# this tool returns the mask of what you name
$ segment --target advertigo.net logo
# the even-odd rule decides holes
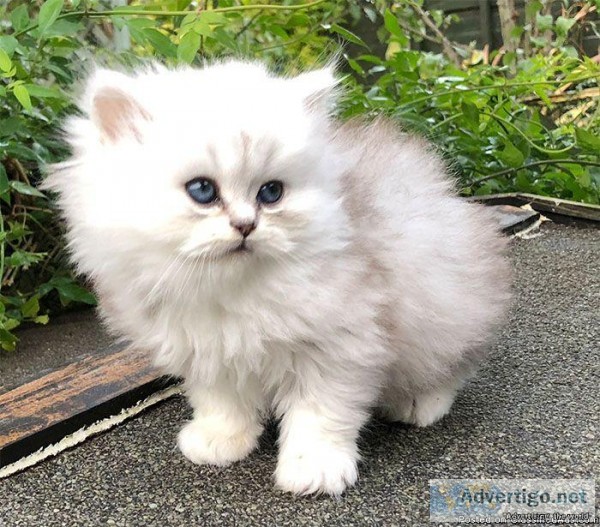
[[[595,507],[595,483],[594,479],[576,480],[557,479],[553,480],[510,480],[506,479],[472,480],[442,479],[430,481],[430,521],[439,521],[473,523],[595,523],[594,511]]]

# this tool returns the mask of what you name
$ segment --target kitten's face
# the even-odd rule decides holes
[[[83,222],[97,230],[117,251],[132,243],[141,251],[162,251],[229,264],[264,257],[279,259],[288,255],[314,254],[343,240],[337,183],[331,174],[336,172],[325,154],[327,119],[323,97],[334,85],[330,72],[320,71],[287,80],[270,77],[262,68],[240,63],[229,63],[202,70],[152,72],[134,78],[103,72],[92,82],[87,95],[90,118],[71,122],[72,143],[81,165],[79,196],[75,222]]]

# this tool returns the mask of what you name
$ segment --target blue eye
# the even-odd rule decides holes
[[[190,197],[195,201],[201,204],[208,204],[218,200],[218,195],[216,186],[214,182],[207,178],[196,178],[186,183],[185,188]]]
[[[279,201],[283,194],[283,184],[279,181],[271,181],[262,185],[257,195],[257,202],[265,204],[273,204]]]

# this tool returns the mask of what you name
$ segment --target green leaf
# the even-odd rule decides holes
[[[585,150],[588,150],[596,154],[600,154],[600,137],[595,135],[591,132],[581,128],[576,128],[575,131],[576,140],[579,147]]]
[[[13,65],[11,60],[7,53],[4,50],[0,48],[0,70],[7,72],[11,69]]]
[[[18,340],[16,336],[11,333],[3,327],[0,327],[0,346],[6,351],[14,351],[16,347],[17,340]]]
[[[127,26],[130,30],[134,28],[139,31],[149,28],[156,28],[156,21],[152,19],[144,17],[139,18],[133,18],[125,20]]]
[[[358,36],[350,31],[342,27],[337,24],[332,24],[329,26],[329,30],[342,36],[346,40],[353,43],[365,48],[369,49],[368,45]]]
[[[312,22],[312,20],[307,14],[299,12],[294,12],[290,17],[287,22],[287,27],[310,26]]]
[[[538,0],[529,0],[526,4],[526,13],[528,18],[533,18],[536,14],[540,12],[543,7],[542,1]]]
[[[573,18],[566,18],[562,16],[559,16],[556,21],[556,30],[558,34],[562,36],[566,36],[571,28],[577,21]]]
[[[46,313],[45,315],[41,315],[37,316],[33,319],[33,322],[40,324],[45,325],[49,322],[49,317]]]
[[[215,29],[211,36],[217,42],[225,49],[229,49],[233,50],[237,53],[239,53],[237,46],[237,41],[232,37],[230,33],[227,32],[221,27]]]
[[[4,166],[0,161],[0,198],[7,203],[10,203],[10,196],[8,192],[10,188],[8,177]]]
[[[190,64],[194,59],[200,47],[201,39],[200,35],[192,31],[187,31],[181,38],[177,50],[177,56],[180,61]]]
[[[6,149],[6,153],[21,160],[25,160],[39,162],[43,162],[39,155],[31,148],[22,143],[13,141],[7,144]]]
[[[419,63],[419,58],[418,54],[413,51],[398,51],[393,57],[393,63],[396,70],[400,72],[414,72],[418,69]]]
[[[42,192],[35,188],[21,181],[10,181],[10,186],[17,192],[21,194],[45,198],[46,197]]]
[[[511,65],[516,64],[517,56],[516,52],[512,51],[505,53],[503,57],[503,63],[506,65]]]
[[[91,305],[96,305],[97,302],[95,296],[86,289],[71,281],[66,280],[55,283],[55,287],[59,294],[63,303],[67,303],[71,301],[79,302]]]
[[[39,311],[40,307],[39,302],[39,295],[34,295],[21,306],[21,312],[24,318],[31,318],[37,315]]]
[[[577,174],[575,174],[576,179],[580,186],[587,189],[587,188],[591,188],[592,184],[592,180],[590,172],[587,170],[582,170]]]
[[[553,15],[540,15],[539,12],[536,16],[536,20],[537,28],[541,31],[551,30],[553,27]]]
[[[345,56],[345,58],[350,67],[359,75],[361,76],[365,76],[366,74],[365,70],[362,67],[356,60],[352,59],[347,56]]]
[[[549,96],[548,95],[547,91],[547,87],[543,86],[533,86],[532,88],[534,93],[549,107],[552,107],[553,103]]]
[[[37,98],[53,98],[62,99],[63,96],[59,90],[55,87],[47,87],[34,84],[25,84],[26,87],[30,95]]]
[[[226,23],[227,19],[225,15],[221,12],[217,12],[206,10],[201,12],[200,16],[201,22],[212,25],[221,25]]]
[[[192,26],[192,30],[200,36],[211,37],[215,30],[213,25],[209,24],[206,17],[201,17],[194,22]]]
[[[47,0],[40,9],[38,19],[39,31],[42,35],[56,20],[60,14],[64,4],[64,0]]]
[[[535,193],[537,189],[531,183],[527,174],[523,171],[519,171],[515,177],[517,188],[522,191],[527,192]]]
[[[26,110],[32,110],[32,105],[29,93],[24,84],[19,84],[13,87],[13,93],[16,98],[20,103]]]
[[[22,133],[24,129],[22,119],[16,116],[12,116],[4,119],[3,118],[0,124],[0,138],[3,137],[13,135],[18,135]]]
[[[502,162],[511,167],[515,168],[520,166],[523,164],[524,158],[523,153],[515,146],[510,141],[506,141],[505,144],[504,149],[498,153],[498,157]]]
[[[9,78],[13,77],[15,76],[17,71],[16,66],[12,65],[14,66],[8,71],[1,71],[0,69],[0,77]]]
[[[12,56],[15,50],[18,45],[18,41],[14,37],[9,35],[0,36],[0,49],[3,49],[7,53],[9,57],[13,57]]]
[[[143,30],[144,36],[162,56],[175,58],[177,55],[177,48],[170,38],[165,35],[155,28],[147,28]]]
[[[402,46],[407,46],[409,43],[409,39],[404,32],[400,26],[398,20],[394,14],[392,13],[390,9],[386,9],[384,16],[384,23],[385,27],[393,37],[394,37],[400,42]]]
[[[4,327],[7,331],[11,331],[20,325],[21,322],[20,319],[14,318],[9,318],[4,321]],[[16,316],[16,312],[13,312],[13,316]]]
[[[7,234],[7,239],[10,241],[14,241],[19,239],[28,234],[31,234],[31,231],[25,227],[22,223],[11,221],[9,221],[9,231]]]
[[[475,104],[467,101],[463,101],[461,107],[463,113],[466,118],[473,124],[477,127],[479,124],[479,110]]]
[[[273,27],[269,27],[269,31],[274,35],[285,40],[290,38],[288,32],[283,28],[279,26],[271,26]],[[332,27],[331,26],[327,24],[323,24],[324,29],[329,29]]]
[[[180,24],[180,32],[182,32],[182,30],[187,30],[190,28],[187,26],[193,26],[193,25],[198,19],[197,14],[194,12],[190,12],[190,14],[186,15],[182,20]]]
[[[45,326],[48,322],[51,319],[47,316],[49,315],[39,315],[32,320],[37,324],[42,324]]]
[[[515,39],[519,40],[524,32],[524,28],[521,26],[518,25],[514,26],[510,33],[510,36],[514,39]]]
[[[27,252],[20,250],[15,250],[6,260],[6,265],[14,267],[23,267],[27,269],[33,264],[37,263],[43,259],[45,253],[35,253]]]
[[[84,27],[80,22],[72,22],[65,19],[58,19],[44,32],[44,38],[49,38],[58,36],[65,37],[69,37],[75,34]],[[60,43],[56,43],[53,53],[57,56],[61,52],[61,48],[69,45],[69,41],[65,38]],[[74,43],[73,46],[77,47],[79,43]]]
[[[14,30],[18,32],[24,29],[29,25],[30,21],[26,4],[21,4],[12,11],[11,16],[11,22]]]

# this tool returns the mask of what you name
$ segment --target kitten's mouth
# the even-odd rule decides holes
[[[236,246],[228,250],[225,254],[225,255],[229,255],[248,254],[252,252],[252,250],[248,245],[245,239],[244,239]]]

